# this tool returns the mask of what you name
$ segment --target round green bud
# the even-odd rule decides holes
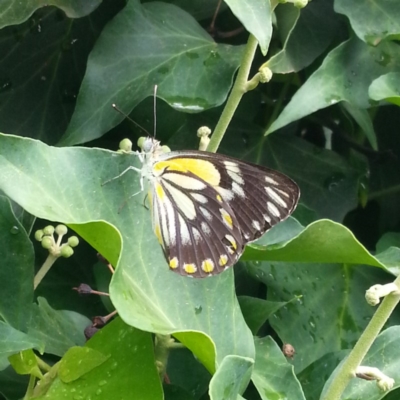
[[[46,226],[43,230],[43,234],[48,236],[53,235],[55,228],[53,227],[55,226],[50,225]]]
[[[163,146],[162,144],[161,149],[163,153],[167,153],[171,152],[171,150],[168,146],[164,145]]]
[[[119,149],[125,152],[131,152],[132,150],[132,141],[126,138],[119,143]]]
[[[266,83],[270,81],[272,79],[273,73],[268,67],[261,67],[259,71],[259,79],[261,83]]]
[[[44,234],[43,230],[37,230],[34,235],[35,240],[40,241],[41,241],[44,235]]]
[[[70,237],[69,237],[67,242],[69,246],[74,247],[75,247],[79,244],[79,240],[77,236],[72,236]]]
[[[65,225],[61,224],[56,226],[55,231],[57,234],[58,235],[65,235],[68,231],[68,229]]]
[[[295,0],[293,4],[294,4],[294,6],[300,9],[306,7],[308,3],[309,0]]]
[[[44,236],[41,242],[42,247],[48,250],[51,249],[54,243],[52,237],[48,236]]]
[[[146,137],[140,137],[137,142],[137,146],[141,149],[143,150],[144,141],[146,140]]]
[[[66,245],[62,247],[60,252],[60,256],[65,257],[63,258],[68,258],[74,254],[74,250],[68,245]]]

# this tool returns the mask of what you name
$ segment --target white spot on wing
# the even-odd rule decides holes
[[[270,197],[273,200],[278,204],[285,208],[288,208],[287,204],[279,195],[273,188],[269,187],[265,187],[265,189],[267,193]]]
[[[206,188],[206,185],[201,181],[195,178],[181,174],[180,174],[169,172],[163,174],[162,179],[174,183],[179,186],[183,187],[184,189],[197,190],[202,190]]]
[[[259,221],[253,220],[252,222],[252,226],[258,231],[262,230],[261,229],[261,227]]]
[[[244,198],[246,197],[242,186],[241,186],[237,183],[236,182],[232,182],[232,188],[233,192],[237,194],[239,197]]]
[[[289,193],[284,191],[285,190],[278,189],[280,188],[275,188],[276,192],[277,191],[284,196],[288,198],[290,197]]]
[[[187,245],[191,244],[191,240],[187,224],[184,220],[180,214],[179,217],[179,225],[181,238],[181,242],[183,245]]]
[[[199,207],[200,211],[208,221],[211,221],[213,218],[211,214],[208,210],[203,207]]]
[[[203,221],[201,224],[201,228],[204,234],[205,233],[206,235],[210,235],[211,231],[209,225]]]
[[[269,215],[265,214],[264,213],[263,217],[266,221],[267,223],[271,224],[271,219]]]
[[[267,207],[270,212],[276,217],[281,217],[281,215],[279,209],[272,203],[268,201],[267,203]]]
[[[194,228],[192,228],[192,231],[195,242],[197,245],[201,240],[202,238],[200,233],[198,229]]]
[[[227,171],[231,171],[235,173],[240,173],[240,169],[238,164],[235,162],[227,160],[226,161],[225,159],[224,164],[227,169]]]
[[[224,200],[229,202],[230,201],[234,198],[234,192],[231,190],[226,189],[219,186],[218,185],[215,189],[221,196]]]
[[[265,176],[265,180],[266,182],[271,184],[274,185],[278,185],[278,182],[274,180],[274,179],[269,176]]]
[[[237,173],[227,169],[227,172],[230,177],[233,181],[238,183],[239,184],[243,185],[244,183],[244,181],[240,173]]]
[[[176,208],[184,214],[187,219],[193,220],[196,216],[196,212],[194,204],[192,200],[185,194],[180,190],[171,185],[164,181],[163,183],[165,188],[172,197]]]
[[[197,193],[192,193],[192,197],[198,202],[204,204],[206,204],[208,201],[207,197],[201,194]]]

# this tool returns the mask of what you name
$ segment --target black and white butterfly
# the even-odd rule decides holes
[[[138,155],[143,165],[141,169],[131,166],[119,176],[132,169],[141,173],[141,186],[143,191],[145,179],[150,183],[149,198],[151,204],[153,229],[171,269],[179,274],[194,277],[204,277],[220,273],[237,262],[244,249],[246,244],[257,239],[273,226],[285,219],[293,212],[298,202],[300,191],[296,183],[282,173],[220,154],[190,150],[186,151],[164,152],[160,142],[148,136],[143,142],[142,151]]]

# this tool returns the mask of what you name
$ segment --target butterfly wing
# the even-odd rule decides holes
[[[168,154],[153,164],[152,200],[153,204],[153,229],[163,248],[171,269],[181,274],[196,277],[203,277],[219,273],[235,263],[243,252],[245,244],[256,239],[277,223],[288,217],[293,211],[299,199],[299,188],[292,180],[279,172],[214,153],[191,151],[182,153],[176,152]]]

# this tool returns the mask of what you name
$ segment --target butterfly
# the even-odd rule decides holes
[[[142,164],[142,169],[131,166],[121,173],[116,179],[129,170],[134,170],[140,173],[141,192],[144,190],[145,180],[149,183],[148,197],[151,208],[153,230],[162,248],[170,269],[182,275],[200,278],[220,273],[237,262],[244,250],[246,244],[259,238],[272,227],[292,214],[298,203],[300,192],[298,185],[287,176],[277,171],[220,154],[203,151],[190,150],[165,152],[159,141],[148,136],[142,143],[142,152],[136,152]]]

